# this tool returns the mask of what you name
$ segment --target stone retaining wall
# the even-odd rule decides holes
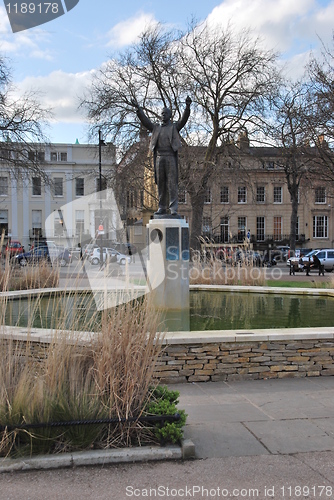
[[[334,375],[334,327],[323,327],[323,328],[267,330],[255,330],[251,332],[219,331],[197,332],[183,332],[167,333],[164,340],[163,350],[156,364],[155,375],[162,383],[218,381],[230,381],[252,379],[265,379],[272,378],[329,376]],[[26,355],[33,362],[44,359],[47,354],[47,348],[53,333],[49,330],[36,329],[29,332],[29,346],[27,346],[27,333],[23,328],[4,327],[0,335],[3,343],[10,339],[16,344],[28,347]],[[84,342],[86,333],[82,333],[82,341]]]
[[[225,381],[232,381],[250,379],[261,379],[294,377],[327,376],[334,375],[334,340],[323,339],[305,340],[294,340],[265,341],[200,343],[180,344],[167,344],[157,364],[155,375],[164,383],[186,382]]]

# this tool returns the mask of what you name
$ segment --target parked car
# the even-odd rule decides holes
[[[112,248],[103,248],[103,263],[105,260],[107,254],[110,263],[111,262],[116,262],[119,264],[123,265],[127,262],[130,263],[131,261],[131,257],[123,254]],[[96,265],[100,263],[100,248],[95,248],[93,252],[89,258],[89,261],[94,265]]]
[[[8,242],[5,248],[4,257],[7,258],[7,256],[11,259],[17,255],[17,254],[24,253],[24,247],[21,243],[20,241],[14,240],[10,240],[12,241]]]
[[[325,271],[332,272],[334,268],[334,249],[314,249],[302,257],[292,257],[288,260],[287,265],[299,263],[299,269],[303,271],[307,265],[312,267],[313,261],[313,256],[316,255],[324,267]]]
[[[290,247],[288,246],[278,246],[272,250],[271,255],[272,258],[276,260],[274,261],[277,263],[286,261],[290,256]]]
[[[92,254],[95,249],[95,248],[99,248],[99,245],[90,243],[85,245],[84,244],[82,251],[83,249],[83,257],[84,259],[88,259]]]
[[[66,248],[55,256],[51,256],[48,246],[38,246],[27,252],[22,253],[15,256],[15,263],[16,263],[22,266],[25,266],[29,264],[36,264],[42,262],[46,262],[52,264],[58,264],[62,267],[68,265],[71,261],[71,255]]]
[[[323,265],[326,272],[332,272],[334,268],[334,249],[321,249],[312,254],[315,256],[320,260],[321,265]]]
[[[125,242],[127,243],[121,243],[115,242],[117,243],[112,243],[112,248],[116,250],[125,255],[133,255],[137,253],[137,249],[135,245],[131,243]]]
[[[232,259],[233,264],[244,263],[247,265],[251,265],[262,266],[263,260],[263,256],[258,252],[251,250],[244,251],[242,250],[237,250],[233,256]]]
[[[294,256],[287,259],[287,266],[294,265],[295,265],[296,268],[298,264],[299,266],[299,270],[303,270],[305,265],[309,262],[313,262],[312,257],[315,253],[319,251],[319,249],[313,249],[315,250],[311,250],[303,255]]]

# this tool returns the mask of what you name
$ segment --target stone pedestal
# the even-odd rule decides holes
[[[148,258],[147,265],[148,281],[148,285],[153,305],[160,311],[165,319],[166,328],[170,331],[175,330],[189,330],[189,227],[185,220],[172,218],[168,219],[158,219],[150,220],[147,226]]]

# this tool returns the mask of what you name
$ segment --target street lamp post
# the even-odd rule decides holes
[[[102,193],[101,195],[102,189],[102,145],[106,145],[102,137],[102,133],[100,129],[99,131],[99,187],[100,209],[100,222],[99,227],[102,226],[103,228],[100,235],[101,236],[100,243],[100,268],[102,268],[103,264],[103,237],[104,225],[102,217]]]

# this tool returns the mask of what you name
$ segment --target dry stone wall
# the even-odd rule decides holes
[[[334,376],[334,341],[324,339],[316,340],[303,340],[232,342],[177,344],[166,345],[156,367],[155,375],[162,383],[181,382],[232,381],[250,379],[261,379],[295,377]]]

